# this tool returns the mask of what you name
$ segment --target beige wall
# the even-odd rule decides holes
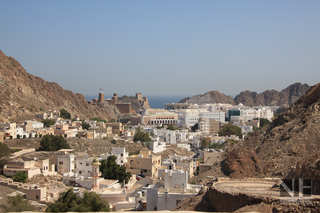
[[[44,200],[46,196],[46,189],[45,187],[37,188],[33,187],[26,190],[26,199],[33,200],[37,201]]]
[[[138,174],[141,173],[147,176],[156,177],[158,177],[158,170],[161,166],[161,156],[154,156],[156,155],[150,156],[151,151],[140,151],[140,157],[138,156],[130,156],[128,157],[128,161],[126,165],[127,169],[134,174]]]

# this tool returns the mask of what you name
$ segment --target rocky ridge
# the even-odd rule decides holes
[[[233,100],[232,97],[216,91],[212,91],[202,94],[196,95],[192,97],[187,97],[181,100],[179,103],[201,104],[212,103],[227,103],[235,105],[241,103],[246,106],[283,106],[288,107],[295,103],[310,87],[309,85],[299,83],[295,83],[291,85],[279,92],[276,90],[267,90],[261,93],[246,91],[239,93]]]
[[[96,105],[92,105],[88,104],[84,96],[78,93],[76,94],[69,90],[65,90],[55,82],[48,82],[39,77],[27,73],[23,67],[13,57],[9,57],[0,51],[0,96],[1,100],[0,109],[0,121],[22,121],[32,116],[37,112],[40,112],[40,108],[45,111],[54,109],[59,110],[63,108],[69,111],[73,117],[87,118],[98,117],[108,120],[116,117],[115,110],[110,106],[105,106],[100,107]]]
[[[213,91],[207,92],[204,94],[202,94],[196,95],[190,98],[188,97],[183,99],[178,103],[184,103],[197,104],[216,103],[222,103],[235,104],[235,103],[231,96],[228,96],[215,90]]]
[[[320,147],[320,83],[309,89],[306,94],[299,99],[296,103],[283,113],[270,124],[266,127],[254,133],[245,140],[226,152],[236,152],[240,150],[249,150],[254,152],[257,156],[257,162],[259,162],[261,174],[267,177],[307,177],[320,179],[319,167],[320,163],[318,151]],[[236,174],[241,171],[243,173],[250,172],[249,166],[254,160],[248,163],[242,160],[238,161],[241,166],[237,167],[230,175],[237,177],[242,177]],[[233,162],[228,159],[228,154],[226,154],[226,161]],[[316,186],[314,190],[318,190]]]
[[[247,106],[283,106],[288,107],[295,103],[310,87],[309,85],[305,84],[297,83],[295,83],[291,85],[279,92],[275,90],[267,90],[259,94],[255,92],[246,91],[242,92],[235,97],[235,103],[237,104],[241,103]]]

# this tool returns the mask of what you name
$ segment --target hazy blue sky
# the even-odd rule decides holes
[[[232,95],[244,90],[261,91],[268,89],[283,89],[290,84],[297,82],[307,83],[313,85],[320,82],[320,0],[301,1],[287,0],[249,1],[201,0],[197,1],[177,0],[130,0],[98,1],[60,0],[54,1],[32,0],[0,0],[0,50],[18,60],[27,71],[48,81],[56,82],[66,89],[86,95],[96,95],[102,87],[106,95],[116,92],[120,95],[133,95],[137,92],[141,92],[145,95],[175,95],[190,96],[215,90]]]

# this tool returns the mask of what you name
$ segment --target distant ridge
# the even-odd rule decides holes
[[[34,118],[34,113],[40,112],[40,107],[42,111],[53,110],[59,110],[63,108],[69,111],[73,117],[87,118],[98,117],[108,120],[116,117],[115,110],[110,106],[105,105],[105,106],[89,105],[83,95],[78,93],[76,94],[69,90],[65,90],[55,82],[48,82],[40,78],[27,73],[20,63],[12,57],[8,57],[0,50],[0,97],[1,101],[0,106],[0,121],[18,121],[20,122],[26,119]]]
[[[242,92],[235,97],[235,103],[237,104],[241,103],[247,106],[284,106],[288,107],[295,103],[300,97],[306,93],[306,92],[310,87],[309,85],[305,84],[297,83],[295,83],[290,85],[286,88],[279,92],[275,90],[267,90],[259,94],[255,92],[246,91]]]
[[[279,92],[276,90],[267,90],[261,93],[246,91],[239,93],[234,99],[230,96],[228,96],[215,90],[216,91],[205,92],[207,93],[203,94],[196,95],[192,97],[187,97],[181,100],[179,103],[203,104],[210,103],[222,103],[237,104],[241,103],[246,106],[283,106],[288,107],[295,103],[301,96],[305,94],[310,87],[308,84],[295,83],[290,85],[286,88]]]
[[[222,103],[235,104],[235,103],[232,97],[219,92],[216,90],[212,91],[209,91],[202,95],[203,94],[196,95],[190,98],[191,97],[187,97],[181,100],[179,103],[184,103],[197,104],[216,103]]]

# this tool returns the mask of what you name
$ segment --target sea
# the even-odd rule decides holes
[[[166,108],[165,107],[165,104],[170,103],[177,103],[182,100],[186,96],[144,96],[147,97],[151,108],[162,109]],[[85,96],[86,100],[91,100],[94,98],[98,98],[98,96],[97,96],[87,95],[89,96]],[[105,94],[105,98],[109,98],[106,96]]]

